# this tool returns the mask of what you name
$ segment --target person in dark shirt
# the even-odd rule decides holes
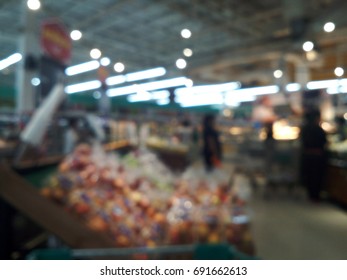
[[[310,112],[305,117],[304,125],[301,130],[300,138],[301,140],[301,179],[303,184],[307,190],[309,198],[313,201],[320,201],[320,194],[324,181],[326,169],[326,163],[327,159],[326,150],[327,139],[324,130],[319,126],[320,116],[319,112]]]
[[[221,164],[222,152],[221,143],[219,139],[219,134],[215,127],[215,117],[209,114],[205,116],[203,122],[203,156],[206,170],[211,171],[215,167]]]

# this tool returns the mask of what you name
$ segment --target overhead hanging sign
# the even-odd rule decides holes
[[[71,56],[72,45],[70,37],[63,24],[56,20],[49,20],[42,23],[41,28],[41,46],[45,55],[46,55],[64,64],[68,64],[70,60]]]

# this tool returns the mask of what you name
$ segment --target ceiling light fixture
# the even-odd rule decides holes
[[[39,86],[41,82],[41,80],[39,78],[35,77],[33,79],[32,77],[31,84],[34,86]]]
[[[116,64],[115,62],[114,69],[115,71],[119,73],[123,72],[125,69],[125,67],[123,63],[119,62],[117,62]]]
[[[108,57],[103,57],[104,58],[101,58],[100,63],[102,66],[106,66],[105,67],[110,65],[111,61]]]
[[[27,5],[30,10],[35,10],[33,11],[40,9],[41,5],[41,2],[38,0],[28,0],[27,3]]]
[[[65,71],[66,75],[71,76],[94,70],[99,68],[100,67],[100,63],[98,61],[94,60],[92,61],[91,61],[68,67]]]
[[[193,51],[189,48],[185,48],[183,51],[183,54],[187,57],[191,57],[193,55]]]
[[[102,54],[100,50],[96,48],[95,48],[91,50],[90,53],[91,58],[95,59],[99,59],[100,58]]]
[[[338,77],[340,77],[344,75],[344,69],[341,67],[336,67],[334,70],[334,74]]]
[[[185,77],[177,77],[179,78],[174,78],[170,79],[151,82],[146,83],[127,86],[118,88],[110,89],[107,92],[108,96],[112,97],[117,96],[135,93],[140,89],[146,91],[150,91],[169,88],[174,87],[185,86],[185,85],[187,78]]]
[[[70,85],[65,87],[65,92],[68,94],[72,94],[74,93],[86,91],[100,88],[101,86],[101,82],[97,80],[95,80],[91,81],[77,84]]]
[[[110,77],[106,79],[106,83],[109,87],[110,86],[121,84],[126,82],[126,77],[123,75],[120,75],[116,76]]]
[[[286,91],[289,92],[296,92],[300,90],[301,89],[301,85],[298,83],[289,83],[291,84],[287,84],[286,87]]]
[[[73,30],[72,32],[71,30],[70,36],[72,40],[76,41],[81,39],[82,37],[82,33],[78,30]]]
[[[336,87],[337,83],[338,83],[341,85],[347,85],[347,79],[338,80],[336,79],[332,79],[330,80],[312,81],[308,82],[307,85],[307,89],[311,90],[320,89],[324,89],[332,87]]]
[[[192,34],[190,30],[188,29],[185,29],[181,30],[181,36],[186,39],[190,38]]]
[[[282,77],[283,75],[283,71],[278,69],[279,70],[275,70],[273,74],[276,79],[278,79]]]
[[[166,69],[162,67],[158,67],[156,68],[150,69],[127,74],[126,77],[126,81],[129,82],[136,81],[140,80],[153,78],[162,76],[166,74]]]
[[[313,42],[309,41],[306,41],[303,45],[303,47],[302,45],[304,51],[308,52],[313,50],[314,46]]]
[[[196,86],[189,88],[182,88],[175,90],[175,94],[179,96],[182,95],[196,94],[209,93],[214,93],[219,92],[217,93],[224,92],[229,92],[237,89],[241,86],[239,82],[229,82],[231,83],[216,84],[212,85],[208,85]]]
[[[332,22],[327,22],[326,24],[325,22],[324,28],[323,26],[325,32],[329,33],[335,30],[335,24]]]
[[[17,63],[18,62],[22,59],[22,55],[19,53],[15,53],[0,61],[0,71],[8,67],[13,64]]]
[[[169,98],[164,98],[166,99],[161,99],[156,101],[156,104],[160,106],[168,105],[170,102]]]
[[[182,58],[178,59],[177,58],[176,64],[177,68],[182,69],[186,68],[187,64],[187,62]]]

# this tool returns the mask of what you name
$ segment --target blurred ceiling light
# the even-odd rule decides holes
[[[193,55],[193,51],[189,48],[185,48],[183,51],[183,54],[187,57],[191,57]]]
[[[65,92],[68,94],[72,94],[74,93],[86,91],[100,88],[101,86],[101,82],[97,80],[92,80],[94,81],[90,81],[82,83],[70,85],[65,87]]]
[[[96,91],[93,93],[93,97],[96,99],[100,99],[101,97],[101,93],[98,91]]]
[[[225,100],[225,104],[229,106],[233,106],[236,102],[238,104],[242,102],[251,102],[256,100],[256,98],[255,96],[247,95],[249,96],[239,95],[233,94],[235,95],[228,95]]]
[[[152,69],[136,72],[125,75],[126,77],[126,81],[129,82],[136,81],[140,80],[153,78],[165,75],[166,73],[166,69],[162,67],[158,67]]]
[[[273,74],[276,79],[278,79],[282,77],[283,75],[283,71],[282,71],[278,69],[279,70],[275,70]]]
[[[136,94],[131,95],[127,97],[127,100],[130,102],[140,102],[147,101],[151,100],[151,94],[149,92],[145,91],[141,91]]]
[[[340,77],[344,75],[344,69],[341,67],[336,67],[334,71],[334,74],[338,77]]]
[[[95,59],[99,59],[100,58],[102,54],[100,50],[96,48],[95,48],[91,50],[90,53],[91,58]]]
[[[33,79],[32,77],[31,84],[34,86],[39,86],[41,82],[41,80],[39,78],[35,77]]]
[[[307,83],[307,89],[311,90],[318,89],[323,89],[332,87],[336,87],[339,82],[340,85],[344,84],[343,85],[347,84],[347,79],[339,80],[334,79],[330,80],[326,80],[316,81],[312,81]]]
[[[287,84],[286,87],[286,91],[291,92],[296,92],[300,90],[301,89],[301,85],[298,83],[289,83],[291,84]]]
[[[186,83],[186,87],[190,88],[193,87],[194,83],[192,79],[187,79]]]
[[[181,88],[176,90],[175,93],[177,95],[198,94],[203,93],[212,93],[221,92],[232,91],[237,89],[241,86],[239,82],[231,82],[229,83],[206,85],[198,86],[187,88]]]
[[[306,41],[303,45],[303,47],[302,45],[304,51],[308,52],[313,50],[314,46],[313,42],[309,41]]]
[[[123,75],[120,75],[116,76],[110,77],[106,79],[106,84],[109,86],[125,83],[126,81],[126,77]]]
[[[36,10],[40,9],[41,5],[41,2],[38,0],[28,0],[27,3],[28,8],[31,10]]]
[[[317,59],[318,57],[318,52],[314,50],[312,50],[307,52],[306,53],[306,57],[308,61],[313,61]]]
[[[72,32],[71,30],[70,36],[72,40],[76,41],[81,39],[82,37],[82,33],[78,30],[73,30]]]
[[[335,29],[335,24],[332,22],[329,22],[325,23],[324,27],[324,31],[329,33],[330,32],[334,31]]]
[[[125,68],[124,64],[120,62],[116,62],[118,63],[115,63],[114,68],[115,71],[119,73],[123,72]]]
[[[272,86],[268,86],[256,87],[250,88],[238,89],[234,91],[235,93],[248,94],[257,95],[274,94],[279,92],[279,87],[276,85],[270,85]]]
[[[86,72],[94,70],[99,68],[100,67],[100,63],[98,61],[94,60],[92,61],[91,61],[68,67],[65,71],[66,75],[71,76]]]
[[[344,119],[347,120],[347,113],[344,114]]]
[[[151,98],[156,100],[156,99],[160,100],[158,99],[165,99],[170,97],[170,92],[166,90],[160,90],[162,91],[157,91],[151,92]]]
[[[0,61],[0,71],[8,67],[13,64],[17,63],[18,62],[22,59],[22,55],[19,53],[15,53]]]
[[[122,95],[128,94],[135,93],[141,88],[141,89],[146,91],[150,91],[169,88],[172,87],[185,86],[185,85],[187,78],[185,77],[177,77],[179,78],[174,78],[170,79],[151,82],[136,85],[132,85],[118,88],[110,89],[107,92],[108,96],[112,97]]]
[[[190,30],[188,29],[184,29],[182,30],[181,31],[181,36],[186,39],[190,38],[191,36],[192,35]]]
[[[160,99],[156,101],[156,104],[160,106],[167,105],[170,103],[170,102],[169,98],[164,98],[166,99]]]
[[[328,122],[323,122],[321,123],[321,127],[324,131],[328,132],[332,132],[334,130],[334,126]]]
[[[104,58],[101,58],[100,63],[102,66],[106,66],[105,67],[110,65],[111,61],[108,57],[103,57]]]
[[[338,87],[333,87],[327,88],[327,92],[328,94],[332,94],[347,93],[347,86],[336,86]]]
[[[177,68],[182,69],[186,68],[187,64],[187,63],[184,59],[180,58],[181,59],[177,59],[176,64]]]

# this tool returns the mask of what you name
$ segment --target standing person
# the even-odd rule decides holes
[[[314,111],[306,115],[304,126],[302,127],[300,136],[301,140],[301,179],[303,184],[306,188],[311,201],[316,202],[320,201],[320,194],[323,184],[325,176],[327,155],[326,154],[326,147],[327,141],[325,131],[319,126],[320,119],[320,115],[319,111]]]
[[[68,128],[65,133],[64,138],[64,151],[63,151],[65,155],[72,153],[79,139],[77,130],[78,122],[76,119],[70,119],[68,123]]]
[[[215,167],[221,165],[222,154],[222,150],[221,143],[219,138],[219,134],[215,127],[215,117],[209,114],[205,116],[203,122],[203,155],[204,159],[205,167],[207,171],[211,171]]]

